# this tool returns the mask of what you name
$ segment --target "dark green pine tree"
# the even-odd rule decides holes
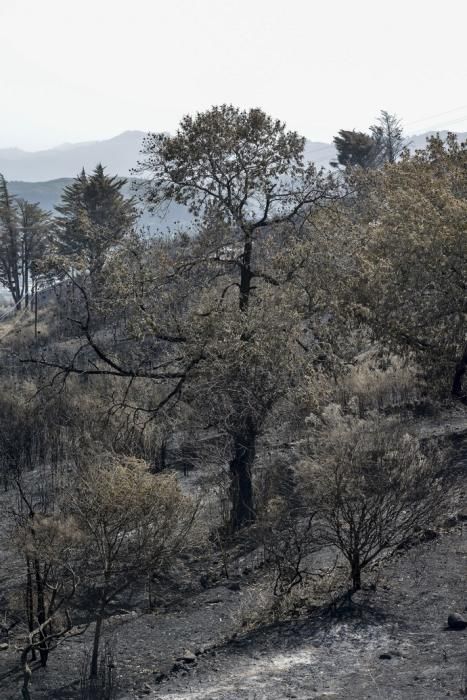
[[[134,199],[125,197],[121,191],[126,182],[124,178],[106,175],[103,166],[99,163],[91,175],[87,175],[83,169],[73,182],[64,189],[60,204],[56,208],[57,212],[55,237],[58,251],[59,255],[83,257],[91,271],[99,272],[104,265],[107,252],[133,228],[137,215]]]
[[[365,168],[374,167],[378,165],[380,160],[378,142],[371,136],[363,132],[352,130],[340,130],[337,136],[333,139],[337,152],[337,162],[330,163],[335,167],[341,165],[345,167],[350,166],[359,166]]]
[[[21,302],[23,295],[23,280],[21,272],[22,249],[20,227],[16,198],[9,193],[8,187],[3,175],[0,175],[0,281],[9,291],[17,308],[21,308]]]

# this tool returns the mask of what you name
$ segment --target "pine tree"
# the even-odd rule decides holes
[[[107,175],[100,163],[89,177],[84,170],[63,191],[60,205],[56,207],[57,213],[55,236],[58,254],[66,256],[78,256],[84,258],[89,268],[99,272],[103,267],[108,250],[124,237],[133,228],[137,215],[133,199],[125,198],[121,191],[126,183],[125,179]]]
[[[371,136],[363,132],[352,130],[340,130],[337,136],[333,139],[337,152],[337,162],[332,162],[331,165],[336,168],[339,164],[345,167],[350,166],[359,166],[364,168],[373,167],[378,164],[380,155],[378,142]]]
[[[382,110],[376,124],[370,127],[371,132],[382,162],[395,163],[398,158],[402,153],[407,145],[407,142],[403,134],[401,122],[395,114],[391,114],[384,110]]]
[[[21,274],[21,247],[19,221],[15,198],[9,192],[5,178],[0,174],[0,281],[11,293],[14,303],[20,308],[23,291],[23,282]]]

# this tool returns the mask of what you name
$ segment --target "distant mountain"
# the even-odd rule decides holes
[[[109,173],[129,176],[131,168],[135,167],[145,133],[138,131],[128,131],[108,140],[73,144],[63,144],[55,148],[36,152],[29,152],[18,149],[0,149],[0,171],[7,180],[37,182],[55,180],[68,177],[74,177],[84,168],[88,171],[93,170],[97,163],[101,163],[106,166]]]
[[[106,166],[108,173],[128,177],[137,161],[145,133],[140,131],[127,131],[109,140],[69,144],[64,144],[52,149],[36,152],[28,152],[15,148],[0,149],[0,171],[9,182],[11,192],[31,202],[38,202],[44,209],[52,211],[60,199],[62,189],[84,168],[89,172],[100,162]],[[153,217],[142,210],[141,225],[165,230],[179,223],[188,225],[192,218],[184,206],[172,205],[163,217]],[[329,162],[337,159],[334,144],[307,141],[305,147],[305,159],[315,162],[317,166],[329,167]],[[427,137],[436,132],[429,132],[409,137],[411,150],[425,147]],[[467,139],[467,132],[458,134],[459,139],[463,140]],[[126,194],[135,194],[128,184]],[[440,131],[440,135],[445,139],[447,131]]]
[[[83,167],[89,172],[99,163],[106,166],[109,173],[127,177],[131,175],[131,169],[136,166],[145,133],[140,131],[126,131],[110,139],[71,144],[65,143],[51,149],[35,152],[29,152],[16,148],[0,149],[0,171],[8,181],[21,181],[35,183],[46,182],[75,177]],[[306,140],[305,157],[320,166],[328,167],[330,162],[336,158],[335,148],[333,144]],[[426,138],[436,132],[429,132],[409,137],[412,143],[411,148],[423,148],[426,142]],[[467,138],[467,133],[459,134],[459,138]],[[439,135],[446,136],[447,131],[441,131]],[[57,185],[51,185],[53,190]]]
[[[98,162],[105,165],[109,173],[127,177],[131,175],[131,169],[136,166],[145,133],[140,131],[128,131],[108,140],[87,142],[72,144],[63,144],[51,149],[35,152],[29,152],[14,148],[0,149],[0,171],[8,181],[21,181],[35,183],[53,181],[75,177],[84,167],[86,171],[92,171]],[[332,144],[307,141],[305,152],[307,159],[315,161],[318,166],[328,166],[331,159],[335,158],[335,150]]]
[[[39,203],[44,210],[52,211],[59,202],[63,188],[84,168],[89,172],[100,162],[105,165],[108,173],[127,177],[131,175],[131,169],[136,165],[145,133],[140,131],[127,131],[111,139],[100,141],[72,144],[64,144],[52,149],[36,152],[27,152],[16,148],[0,149],[0,171],[8,181],[11,193],[29,201]],[[163,216],[153,216],[142,210],[140,224],[155,229],[166,230],[178,224],[189,225],[192,217],[184,206],[171,205]],[[330,144],[306,141],[306,158],[326,167],[331,159],[335,157],[335,148]],[[135,194],[129,182],[126,188],[125,195]]]
[[[59,202],[64,187],[72,181],[72,178],[61,178],[44,182],[34,182],[16,181],[12,180],[8,182],[8,187],[11,194],[19,197],[33,203],[39,203],[42,208],[47,211],[52,211]]]

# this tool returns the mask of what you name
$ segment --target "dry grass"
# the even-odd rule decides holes
[[[423,388],[415,366],[404,363],[397,357],[392,357],[389,365],[385,368],[376,367],[368,360],[354,367],[341,381],[338,392],[338,400],[344,408],[353,412],[362,417],[371,411],[387,412],[409,406],[413,406],[421,401]]]

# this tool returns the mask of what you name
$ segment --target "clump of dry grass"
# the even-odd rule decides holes
[[[396,357],[392,357],[388,365],[384,368],[376,366],[368,360],[351,368],[350,372],[343,377],[339,386],[337,398],[344,409],[350,410],[362,418],[371,411],[387,412],[409,406],[413,406],[422,401],[423,386],[414,366],[406,363]]]

